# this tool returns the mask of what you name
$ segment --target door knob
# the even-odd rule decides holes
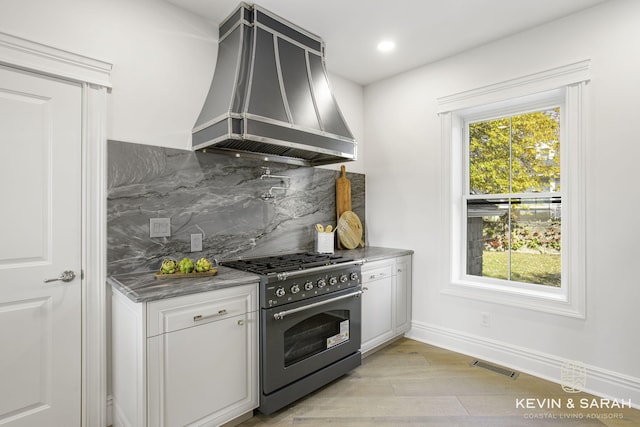
[[[44,280],[44,283],[48,283],[56,281],[71,282],[76,276],[74,272],[70,270],[67,270],[62,273],[59,277],[51,279]]]

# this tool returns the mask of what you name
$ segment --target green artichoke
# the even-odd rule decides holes
[[[191,273],[194,269],[194,264],[192,260],[188,258],[184,258],[179,262],[178,267],[178,269],[183,273]]]
[[[161,273],[164,274],[174,274],[178,268],[178,262],[172,259],[166,259],[162,261],[161,268]]]
[[[211,263],[208,259],[204,258],[199,258],[201,259],[198,259],[195,265],[195,268],[196,272],[206,272],[210,270],[211,268]]]

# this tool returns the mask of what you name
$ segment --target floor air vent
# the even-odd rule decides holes
[[[515,380],[519,374],[516,372],[503,367],[499,366],[483,361],[478,360],[474,360],[471,364],[473,366],[479,367],[499,374]]]

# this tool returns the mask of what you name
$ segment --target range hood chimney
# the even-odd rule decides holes
[[[356,143],[331,92],[324,63],[324,43],[319,37],[296,26],[259,6],[242,3],[219,27],[220,40],[217,61],[212,84],[202,110],[192,133],[193,150],[212,151],[279,162],[310,166],[356,160]]]

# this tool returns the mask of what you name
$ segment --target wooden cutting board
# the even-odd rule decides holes
[[[340,176],[336,180],[336,212],[337,214],[336,218],[339,219],[343,213],[347,211],[351,211],[352,207],[351,200],[351,185],[350,181],[346,176],[346,168],[343,164],[341,167],[341,172]]]
[[[351,198],[351,185],[350,181],[346,176],[346,166],[342,164],[340,176],[336,180],[336,218],[339,220],[343,213],[352,209]],[[337,242],[338,249],[345,249],[339,238]]]
[[[343,248],[350,249],[354,249],[360,245],[364,247],[365,245],[362,239],[363,231],[361,222],[358,216],[352,211],[346,211],[341,216],[337,224],[337,230],[338,240]]]

